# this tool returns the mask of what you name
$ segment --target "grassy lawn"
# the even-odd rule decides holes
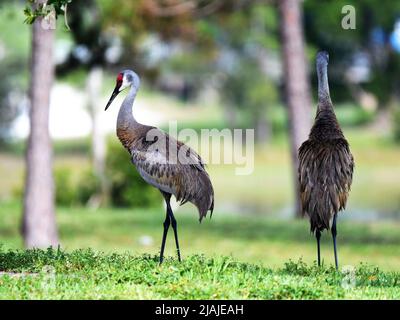
[[[59,208],[58,213],[62,251],[23,251],[19,234],[20,206],[15,203],[3,203],[0,208],[0,272],[0,298],[239,298],[302,298],[306,299],[323,298],[400,298],[400,225],[395,223],[353,223],[340,220],[338,241],[340,267],[350,266],[356,270],[356,287],[349,288],[341,286],[345,274],[335,272],[332,267],[333,259],[331,240],[327,234],[323,235],[322,252],[324,266],[321,270],[315,267],[315,239],[309,234],[307,221],[280,220],[252,215],[242,216],[219,212],[199,225],[195,211],[190,211],[190,206],[185,206],[176,213],[184,262],[180,263],[176,260],[172,231],[169,235],[166,249],[167,261],[162,267],[158,266],[157,259],[162,231],[163,209],[102,209],[94,211],[84,208]],[[42,285],[54,270],[56,289]]]
[[[336,272],[334,268],[319,268],[314,265],[308,266],[302,261],[286,263],[283,267],[276,269],[267,268],[260,265],[237,262],[230,257],[207,258],[203,256],[195,255],[189,256],[181,264],[169,258],[161,267],[158,263],[158,257],[149,255],[135,256],[127,254],[110,254],[98,253],[91,250],[79,250],[68,253],[56,250],[37,250],[33,251],[0,251],[0,269],[5,271],[0,278],[0,299],[343,299],[400,299],[400,273],[381,271],[375,268],[362,265],[347,273]]]

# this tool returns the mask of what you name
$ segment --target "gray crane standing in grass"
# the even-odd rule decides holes
[[[328,52],[318,52],[316,62],[318,81],[318,106],[315,121],[310,133],[308,140],[303,143],[299,149],[299,169],[300,195],[303,214],[307,214],[310,220],[311,232],[315,234],[317,240],[318,260],[320,266],[320,239],[322,231],[331,229],[332,234],[336,269],[338,268],[338,262],[336,244],[337,229],[336,225],[338,212],[344,209],[346,204],[351,185],[354,165],[354,160],[349,148],[349,145],[343,134],[336,117],[330,97],[327,69],[329,60]]]
[[[208,211],[212,213],[214,206],[214,190],[203,162],[199,155],[190,148],[157,128],[141,124],[136,121],[132,113],[133,103],[140,85],[140,78],[133,70],[124,70],[117,75],[116,86],[106,106],[105,111],[118,94],[126,88],[130,89],[120,108],[117,121],[117,135],[122,144],[130,153],[132,162],[144,180],[151,185],[159,189],[165,199],[166,207],[166,213],[160,255],[160,263],[163,262],[165,243],[170,223],[174,231],[175,242],[179,261],[181,261],[177,229],[177,223],[170,205],[171,194],[182,204],[190,201],[198,208],[200,222],[206,216]]]

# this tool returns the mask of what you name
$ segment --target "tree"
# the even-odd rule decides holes
[[[49,109],[50,91],[52,86],[54,74],[53,51],[54,30],[47,25],[44,17],[40,16],[33,22],[32,31],[31,68],[30,90],[29,94],[30,100],[30,131],[26,155],[26,173],[23,216],[23,233],[26,247],[45,247],[58,244],[58,238],[55,215],[54,200],[54,186],[52,170],[52,146],[49,131]],[[35,5],[37,9],[46,0],[38,0]]]
[[[298,180],[297,176],[298,160],[298,149],[304,140],[306,140],[310,127],[311,99],[307,72],[304,48],[305,49],[303,34],[301,5],[299,0],[283,0],[279,1],[280,23],[280,27],[282,43],[282,51],[284,71],[284,76],[286,96],[286,102],[288,107],[289,123],[289,131],[291,143],[291,154],[293,170],[295,190],[296,216],[301,215]]]

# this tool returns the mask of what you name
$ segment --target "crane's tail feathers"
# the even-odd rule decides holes
[[[201,222],[203,218],[207,216],[208,211],[211,212],[210,216],[212,216],[214,205],[214,192],[213,187],[208,175],[204,170],[198,178],[198,189],[193,193],[193,197],[190,201],[197,207],[199,215],[199,221]]]
[[[208,211],[210,211],[210,220],[211,218],[213,213],[214,205],[214,200],[212,195],[212,200],[210,205],[205,206],[203,205],[204,201],[202,204],[196,204],[196,205],[198,209],[199,215],[199,220],[201,224],[202,219],[207,216]]]
[[[212,203],[209,210],[210,210],[210,220],[212,218],[214,207],[214,199],[213,197]]]

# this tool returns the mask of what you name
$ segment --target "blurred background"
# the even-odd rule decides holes
[[[284,0],[280,1],[168,0],[74,0],[69,3],[65,21],[63,14],[59,15],[52,44],[55,75],[50,92],[49,130],[51,142],[35,140],[36,145],[53,151],[53,167],[55,209],[48,211],[55,216],[57,236],[49,244],[59,243],[67,250],[86,247],[107,251],[158,252],[161,238],[164,209],[160,193],[142,181],[115,135],[116,118],[123,94],[118,97],[107,112],[103,111],[120,69],[131,68],[142,77],[142,85],[132,110],[138,121],[168,130],[168,120],[178,121],[178,129],[255,128],[255,169],[251,175],[235,176],[235,164],[207,165],[217,198],[213,218],[198,225],[197,213],[190,203],[175,209],[180,231],[182,253],[230,254],[242,260],[278,266],[288,259],[315,260],[315,241],[309,230],[307,221],[297,218],[294,170],[294,151],[307,135],[316,111],[316,78],[314,58],[318,50],[327,50],[330,55],[329,75],[331,94],[337,116],[350,145],[356,164],[352,189],[346,211],[340,214],[338,232],[339,254],[343,264],[354,264],[363,261],[388,269],[399,269],[400,262],[400,2],[384,0],[352,1]],[[27,170],[33,163],[24,159],[30,128],[29,114],[32,71],[32,40],[33,26],[23,22],[29,15],[29,1],[0,1],[0,243],[5,248],[21,248],[29,245],[22,217],[29,214],[29,208],[23,200]],[[330,234],[324,234],[323,255],[327,264],[333,262]],[[173,241],[169,238],[167,254],[174,255]],[[210,151],[198,149],[205,159]]]

